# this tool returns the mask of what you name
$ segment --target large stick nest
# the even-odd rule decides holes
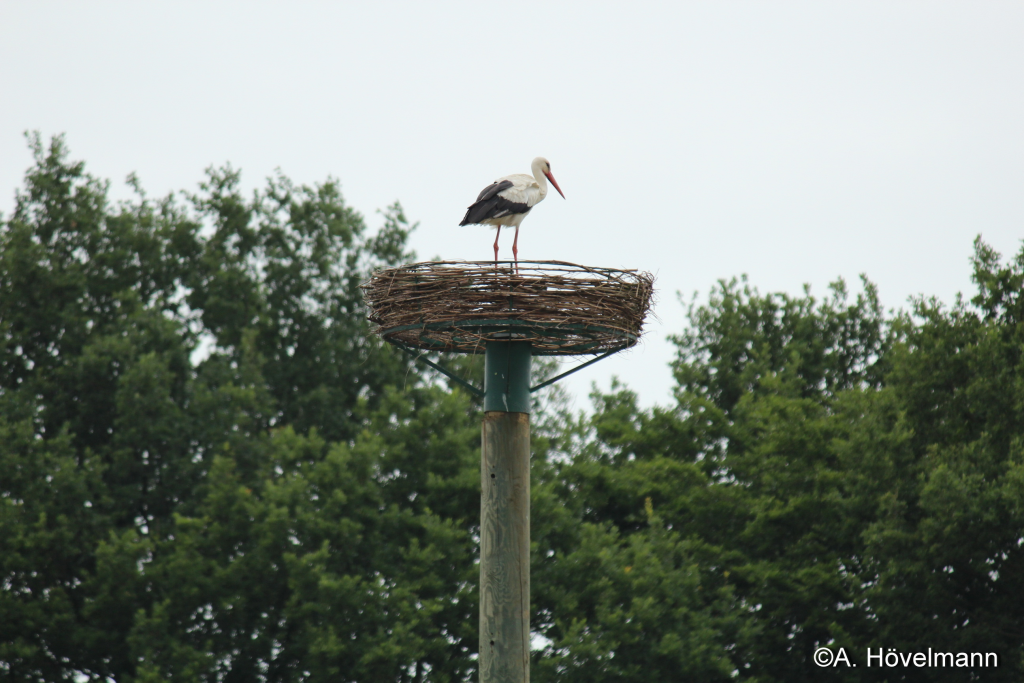
[[[518,272],[508,262],[424,262],[377,271],[362,287],[378,332],[386,341],[409,348],[475,353],[483,352],[487,340],[530,340],[535,355],[576,355],[602,353],[634,346],[641,336],[643,324],[652,304],[654,276],[646,272],[589,267],[563,262],[519,262]]]

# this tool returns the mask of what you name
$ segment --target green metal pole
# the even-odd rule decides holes
[[[530,428],[529,424],[531,347],[529,342],[497,342],[487,343],[485,362],[485,412],[482,426],[480,606],[480,647],[479,651],[480,683],[529,683],[530,625]]]

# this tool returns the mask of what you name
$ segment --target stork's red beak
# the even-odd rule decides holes
[[[545,172],[545,175],[550,182],[551,182],[554,187],[563,198],[564,200],[565,196],[561,190],[558,184],[555,180],[552,174],[548,172]]]

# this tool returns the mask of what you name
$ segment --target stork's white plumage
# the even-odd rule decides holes
[[[565,197],[551,173],[550,163],[544,157],[538,157],[533,160],[531,168],[533,175],[515,174],[500,178],[482,190],[474,204],[470,205],[460,225],[481,224],[495,226],[498,230],[494,244],[495,262],[498,258],[498,238],[501,226],[516,227],[516,232],[512,250],[516,264],[518,253],[517,245],[519,226],[528,213],[548,195],[548,179],[563,198]]]

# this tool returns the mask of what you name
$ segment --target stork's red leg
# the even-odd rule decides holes
[[[493,247],[494,249],[494,254],[496,265],[498,260],[498,238],[500,234],[500,230],[501,226],[497,226],[496,237]]]
[[[514,257],[515,265],[516,272],[518,273],[518,261],[517,256],[518,254],[517,245],[519,226],[516,226],[516,229],[514,241],[512,249]]]

